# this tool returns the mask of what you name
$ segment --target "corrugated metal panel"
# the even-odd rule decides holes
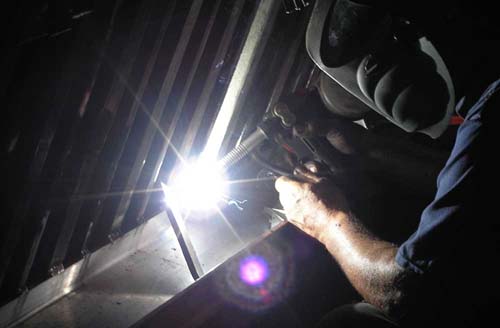
[[[161,207],[157,197],[151,197],[149,190],[157,188],[158,177],[165,177],[177,159],[173,145],[188,154],[194,141],[205,137],[223,95],[253,14],[257,1],[247,0],[139,1],[119,0],[98,2],[77,12],[61,7],[41,8],[37,17],[53,23],[55,14],[61,23],[57,28],[35,29],[35,36],[14,40],[3,64],[4,71],[9,68],[11,79],[2,84],[10,127],[4,142],[6,154],[2,167],[8,190],[2,223],[0,279],[2,303],[7,302],[26,288],[34,286],[79,260],[87,253],[103,246],[158,212]]]

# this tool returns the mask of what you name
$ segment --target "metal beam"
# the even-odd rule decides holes
[[[244,100],[248,89],[252,82],[256,67],[256,63],[259,59],[266,44],[275,19],[281,5],[281,1],[271,0],[262,0],[259,5],[242,50],[222,104],[209,136],[204,152],[209,158],[216,158],[222,146],[226,133],[234,122]]]

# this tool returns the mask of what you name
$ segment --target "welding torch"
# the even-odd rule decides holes
[[[297,117],[290,109],[286,103],[280,101],[273,109],[272,116],[264,120],[257,126],[256,130],[245,139],[222,158],[218,162],[219,166],[225,171],[251,153],[254,160],[274,173],[284,176],[293,176],[293,169],[289,170],[269,162],[260,157],[259,152],[255,151],[265,140],[272,140],[276,141],[280,135],[284,135],[287,130],[291,130],[297,121]],[[342,159],[332,146],[329,145],[328,141],[323,138],[312,138],[300,137],[302,148],[309,152],[315,160],[324,165],[320,166],[326,168],[320,175],[328,175],[337,170],[338,166]],[[297,157],[294,161],[294,166],[299,165],[301,162]]]
[[[296,119],[295,115],[291,112],[286,104],[282,103],[278,103],[273,110],[272,116],[264,120],[257,126],[256,130],[245,139],[222,158],[218,163],[223,170],[227,170],[242,159],[255,150],[266,140],[272,140],[286,129],[291,129],[295,123]],[[291,173],[282,168],[280,168],[269,163],[265,163],[259,156],[254,156],[254,159],[268,167],[270,166],[272,171],[281,175],[291,175]]]

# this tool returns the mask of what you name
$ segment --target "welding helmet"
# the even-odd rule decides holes
[[[331,86],[323,89],[336,90],[333,97],[339,94],[339,87],[345,90],[344,94],[357,99],[362,107],[372,109],[394,124],[408,132],[421,132],[433,138],[439,137],[446,129],[455,106],[455,97],[454,88],[449,71],[434,44],[409,21],[392,15],[388,12],[353,0],[316,0],[306,32],[306,48],[311,58],[324,74]],[[333,98],[329,101],[339,106],[353,102],[337,101]]]

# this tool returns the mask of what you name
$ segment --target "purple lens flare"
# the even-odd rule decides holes
[[[217,290],[226,302],[232,303],[244,310],[254,312],[264,311],[284,301],[289,294],[294,288],[294,279],[295,275],[294,264],[292,249],[287,245],[279,249],[274,248],[268,243],[262,243],[247,252],[238,254],[237,259],[230,261],[225,269],[225,274],[217,280]]]
[[[243,259],[240,263],[240,269],[239,271],[240,279],[247,284],[253,286],[259,285],[265,282],[269,275],[269,271],[267,262],[261,257],[257,256],[250,256]]]

